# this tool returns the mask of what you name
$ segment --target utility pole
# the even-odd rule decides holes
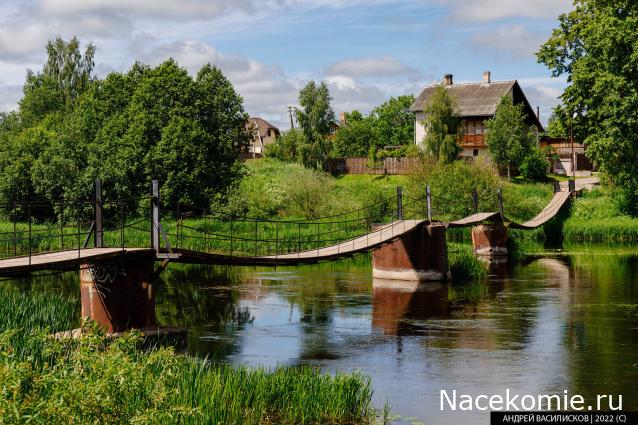
[[[295,130],[294,129],[294,125],[292,111],[292,106],[288,106],[289,118],[290,116],[291,129]]]

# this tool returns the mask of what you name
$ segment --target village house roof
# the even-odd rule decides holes
[[[457,113],[459,117],[490,117],[494,115],[501,98],[506,94],[511,93],[515,103],[523,103],[530,124],[536,125],[543,132],[543,127],[524,94],[517,80],[501,81],[491,81],[489,72],[485,72],[483,82],[454,84],[450,74],[446,75],[443,84],[445,88],[451,91],[457,101]],[[425,87],[409,108],[414,112],[422,112],[425,106],[430,100],[438,84],[433,84]]]
[[[268,130],[270,129],[274,130],[275,133],[278,137],[280,134],[280,130],[276,127],[267,121],[261,118],[257,117],[250,117],[248,120],[247,127],[252,130],[257,129],[259,136],[263,138],[268,136]]]

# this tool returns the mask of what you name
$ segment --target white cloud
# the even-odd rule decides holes
[[[455,0],[434,0],[438,3],[450,7],[450,14],[455,18],[462,21],[475,22],[480,21],[484,22],[504,19],[514,17],[537,18],[551,18],[556,16],[571,9],[573,0],[465,0],[461,1]]]
[[[253,1],[247,0],[235,0],[231,2],[222,0],[100,0],[40,0],[39,9],[43,15],[49,15],[60,16],[87,13],[95,14],[112,13],[131,15],[139,17],[152,18],[160,18],[172,20],[183,19],[208,19],[220,16],[230,9],[251,10]]]
[[[474,33],[471,37],[472,44],[481,49],[491,50],[500,53],[504,53],[508,55],[513,59],[528,59],[533,56],[548,35],[536,32],[532,32],[526,27],[522,25],[504,25],[495,28]]]
[[[0,112],[13,110],[17,108],[18,102],[22,95],[22,86],[18,85],[4,85],[0,84]]]
[[[327,69],[326,74],[330,76],[334,76],[367,77],[388,77],[395,78],[405,76],[412,80],[421,78],[421,73],[417,70],[406,65],[391,56],[382,56],[380,57],[373,57],[349,59],[344,60],[334,63]]]
[[[278,66],[266,64],[247,57],[235,55],[227,55],[220,52],[212,45],[194,40],[184,40],[157,46],[149,52],[143,53],[142,59],[151,64],[157,64],[171,57],[188,70],[193,76],[204,64],[209,63],[220,68],[233,84],[237,92],[243,97],[246,111],[253,115],[261,115],[277,124],[286,123],[287,107],[296,103],[297,93],[304,82],[287,77]]]
[[[531,78],[529,79],[521,79],[519,82],[530,103],[533,108],[540,107],[541,122],[546,124],[553,107],[560,103],[559,95],[560,97],[566,84],[564,80],[551,78]]]

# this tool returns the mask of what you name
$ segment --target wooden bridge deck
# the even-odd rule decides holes
[[[80,264],[90,260],[97,261],[115,259],[124,255],[131,257],[155,256],[155,252],[147,248],[88,248],[79,250],[69,250],[37,254],[33,254],[31,257],[25,256],[10,258],[0,260],[0,275],[14,275],[43,270],[55,269],[59,270],[72,269],[76,267]]]
[[[156,254],[154,250],[147,248],[92,248],[35,254],[31,256],[16,257],[0,260],[0,275],[14,275],[49,269],[71,269],[85,262],[111,260],[124,256],[131,258],[146,256],[160,260],[170,259],[177,262],[196,264],[225,264],[258,266],[295,265],[329,261],[352,256],[359,253],[370,251],[390,242],[403,235],[412,231],[428,220],[400,220],[380,227],[365,235],[334,245],[300,252],[263,256],[239,256],[179,249],[169,254],[164,253]],[[531,229],[541,226],[555,216],[570,197],[570,192],[565,190],[557,193],[541,212],[531,220],[521,223],[511,222],[496,212],[486,212],[471,215],[462,219],[446,223],[438,223],[447,227],[468,227],[489,221],[504,221],[510,228],[521,229]]]

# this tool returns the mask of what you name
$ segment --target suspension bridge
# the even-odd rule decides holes
[[[231,213],[195,208],[185,211],[167,211],[161,208],[158,183],[154,180],[152,194],[145,198],[107,201],[103,200],[100,182],[96,182],[94,199],[85,201],[25,202],[0,205],[11,224],[0,233],[0,275],[17,275],[42,270],[72,269],[85,262],[110,260],[124,255],[132,257],[151,257],[159,261],[171,261],[184,263],[259,266],[290,266],[336,260],[376,249],[414,231],[421,226],[435,224],[447,228],[472,227],[485,223],[500,223],[511,229],[533,229],[541,226],[554,217],[571,196],[569,188],[557,185],[552,199],[536,217],[522,223],[509,220],[504,213],[502,192],[495,193],[493,199],[475,190],[468,192],[466,216],[455,220],[448,219],[455,211],[446,211],[446,205],[463,203],[460,199],[452,200],[442,195],[432,196],[428,187],[424,196],[418,198],[406,196],[399,187],[397,195],[356,210],[310,220],[272,220],[246,217]],[[149,218],[128,219],[132,211],[146,201],[149,206]],[[498,211],[479,212],[480,203],[497,207]],[[160,210],[165,218],[160,220]],[[54,223],[51,216],[58,217]]]
[[[158,182],[154,180],[149,196],[133,199],[104,199],[101,182],[95,182],[93,199],[83,201],[63,200],[54,202],[42,201],[0,204],[0,214],[6,218],[0,230],[0,276],[27,275],[44,270],[59,271],[79,269],[83,316],[102,324],[112,332],[155,325],[153,280],[171,262],[198,264],[258,266],[291,266],[337,260],[372,251],[374,277],[407,280],[444,280],[450,278],[447,258],[446,229],[471,226],[474,249],[478,255],[506,255],[507,228],[530,230],[543,225],[556,216],[575,190],[573,183],[566,187],[556,184],[553,197],[541,212],[529,221],[519,223],[506,218],[502,192],[491,193],[472,189],[463,197],[452,199],[444,193],[432,194],[429,186],[419,196],[408,196],[399,187],[395,196],[381,199],[363,208],[338,214],[302,220],[275,220],[252,217],[234,212],[191,207],[185,210],[178,205],[173,209],[161,202]],[[140,208],[149,210],[148,217],[139,217]]]

